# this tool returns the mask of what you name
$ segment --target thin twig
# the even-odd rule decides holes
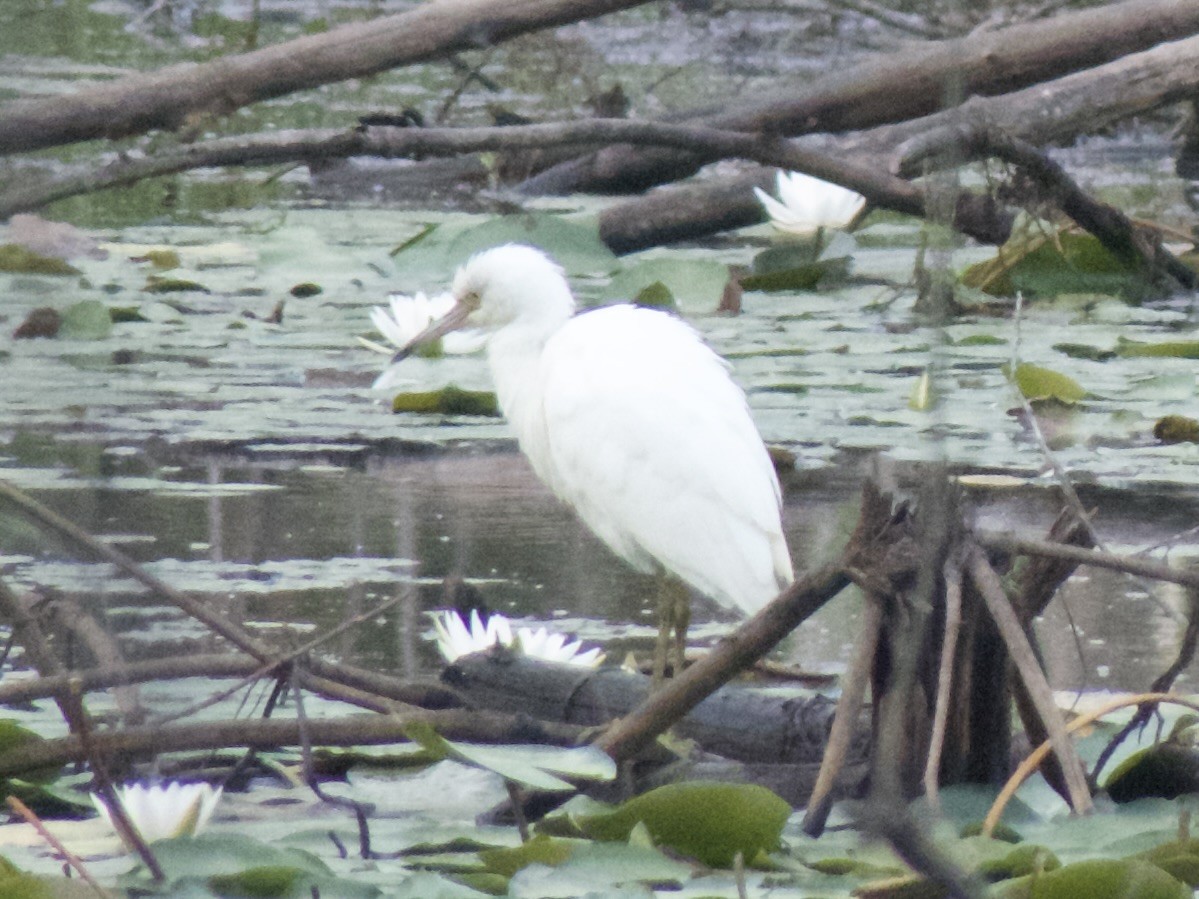
[[[939,782],[941,758],[948,721],[954,662],[961,622],[962,594],[962,579],[961,560],[955,556],[951,556],[942,568],[945,585],[945,619],[932,728],[923,780],[926,799],[933,811],[939,811]]]
[[[1193,589],[1199,589],[1199,572],[1175,568],[1163,563],[1127,555],[1123,555],[999,531],[980,531],[975,534],[976,541],[984,547],[1008,553],[1047,556],[1075,562],[1084,565],[1104,568],[1136,576],[1180,585]]]
[[[44,841],[54,849],[62,858],[98,895],[107,899],[115,899],[114,895],[105,889],[97,882],[81,859],[69,851],[45,826],[38,816],[17,797],[10,795],[5,798],[7,804],[13,812],[30,824]]]

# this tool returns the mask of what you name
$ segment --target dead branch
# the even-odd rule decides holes
[[[404,728],[416,723],[431,725],[443,737],[482,743],[534,743],[563,746],[577,745],[587,736],[588,730],[578,726],[531,721],[526,717],[471,710],[428,711],[418,710],[391,715],[359,714],[338,718],[308,720],[306,724],[313,745],[337,746],[378,745],[407,741]],[[298,721],[277,718],[202,722],[160,727],[141,727],[90,734],[94,750],[111,759],[170,752],[210,750],[239,747],[265,750],[300,745],[301,739]],[[75,735],[23,745],[0,755],[0,777],[15,776],[40,767],[88,760],[81,741]]]
[[[804,171],[861,192],[876,206],[917,216],[925,214],[926,197],[922,187],[884,172],[876,165],[849,161],[769,135],[745,134],[697,127],[621,120],[596,119],[580,122],[485,128],[446,129],[365,127],[349,131],[300,131],[203,142],[153,157],[136,159],[122,156],[98,170],[79,170],[35,186],[16,186],[0,196],[0,218],[83,192],[131,184],[143,179],[203,167],[309,162],[362,155],[395,158],[530,148],[599,141],[656,144],[683,149],[703,148],[716,157],[750,159],[763,164]],[[963,193],[954,224],[965,233],[983,242],[1002,242],[1008,234],[1011,220],[987,197]],[[601,235],[619,250],[624,246],[612,236],[610,226],[607,233],[601,223]]]
[[[49,99],[19,100],[0,106],[0,154],[28,151],[84,140],[119,137],[159,129],[173,130],[208,117],[226,115],[248,104],[329,83],[375,74],[395,67],[435,59],[457,51],[487,47],[524,33],[589,18],[642,4],[643,0],[438,0],[398,14],[338,27],[322,34],[307,36],[243,54],[226,56],[201,64],[179,64],[151,73],[138,74]]]
[[[46,828],[39,816],[30,809],[16,796],[6,796],[6,802],[10,809],[32,827],[38,834],[58,855],[71,869],[75,870],[81,879],[102,899],[114,899],[114,895],[102,887],[79,857],[68,850],[65,845]]]
[[[1199,572],[1177,569],[1163,563],[1131,556],[1122,556],[1067,544],[1019,536],[1008,532],[982,531],[975,534],[976,539],[983,547],[1009,553],[1042,556],[1118,571],[1128,574],[1176,584],[1194,589],[1199,588]]]
[[[967,556],[967,568],[1004,640],[1012,660],[1048,732],[1063,772],[1072,810],[1081,815],[1093,809],[1084,769],[1070,740],[1039,663],[997,575],[980,548],[976,547]]]
[[[703,114],[687,118],[688,124],[735,131],[765,131],[791,136],[808,133],[850,131],[928,115],[942,108],[947,82],[959,83],[964,95],[993,95],[1012,91],[1195,33],[1199,28],[1199,9],[1184,0],[1129,0],[1095,9],[1082,10],[949,41],[920,43],[905,51],[881,53],[843,71],[834,72],[810,83],[786,85],[758,102],[740,103],[735,109],[717,115]],[[585,157],[560,164],[527,181],[522,188],[530,193],[633,192],[687,176],[715,157],[630,147],[608,147]]]

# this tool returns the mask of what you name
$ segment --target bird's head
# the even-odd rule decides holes
[[[472,328],[491,334],[513,324],[524,324],[533,331],[554,329],[575,313],[574,301],[562,269],[541,251],[526,245],[506,244],[474,254],[456,273],[452,283],[455,305],[450,311],[415,337],[393,357],[393,362],[398,362],[412,353],[418,346],[459,328]]]

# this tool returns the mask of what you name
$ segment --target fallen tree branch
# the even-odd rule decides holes
[[[48,202],[92,190],[127,185],[143,179],[202,167],[310,162],[364,155],[392,158],[531,148],[592,141],[626,141],[690,149],[701,148],[717,157],[750,159],[763,164],[801,170],[860,192],[877,206],[916,216],[924,215],[926,199],[923,187],[884,172],[879,166],[853,162],[773,136],[722,131],[699,127],[622,120],[597,119],[579,122],[485,128],[441,129],[374,126],[345,131],[303,131],[223,139],[190,145],[157,156],[138,159],[122,156],[98,170],[78,170],[37,185],[15,187],[0,195],[0,218],[39,207]],[[1010,218],[986,196],[962,194],[955,221],[958,228],[981,242],[1003,242],[1010,228]],[[601,226],[601,235],[612,244],[612,235]]]
[[[379,745],[409,741],[404,729],[415,723],[431,725],[443,737],[482,743],[535,743],[562,746],[576,746],[588,735],[588,729],[571,725],[531,721],[526,717],[471,710],[428,711],[414,710],[392,715],[360,714],[346,717],[308,720],[305,725],[313,745],[332,746]],[[225,749],[237,747],[265,750],[301,744],[300,724],[295,719],[265,719],[210,721],[161,727],[140,727],[111,732],[92,732],[89,739],[92,750],[109,759],[174,752]],[[89,760],[83,743],[76,735],[24,744],[0,755],[0,777],[16,776],[41,767]]]
[[[524,33],[585,19],[640,5],[646,0],[436,0],[398,14],[345,25],[317,35],[306,36],[247,53],[222,57],[205,63],[175,65],[152,73],[141,73],[53,98],[19,100],[0,106],[0,155],[32,150],[85,140],[120,137],[160,129],[172,130],[206,117],[226,115],[251,103],[334,82],[372,75],[396,67],[443,57],[457,51],[486,47]]]

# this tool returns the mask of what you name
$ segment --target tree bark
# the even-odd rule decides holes
[[[729,112],[688,116],[688,123],[736,131],[768,131],[790,136],[819,132],[843,132],[930,115],[946,104],[947,85],[963,96],[1002,94],[1199,32],[1199,5],[1190,0],[1129,0],[1115,5],[1069,13],[949,41],[921,44],[907,51],[882,53],[842,72],[834,72],[809,85],[789,86],[758,102]],[[551,168],[523,183],[528,193],[633,192],[689,175],[713,157],[696,154],[680,154],[656,148],[610,147]]]
[[[137,74],[58,98],[18,100],[0,107],[0,155],[26,151],[91,139],[120,137],[158,129],[175,129],[205,116],[222,116],[257,101],[444,56],[453,52],[490,46],[527,32],[594,17],[638,5],[646,0],[435,0],[407,12],[343,26],[319,35],[307,36],[243,54],[229,56],[199,64],[174,65],[155,72]]]

